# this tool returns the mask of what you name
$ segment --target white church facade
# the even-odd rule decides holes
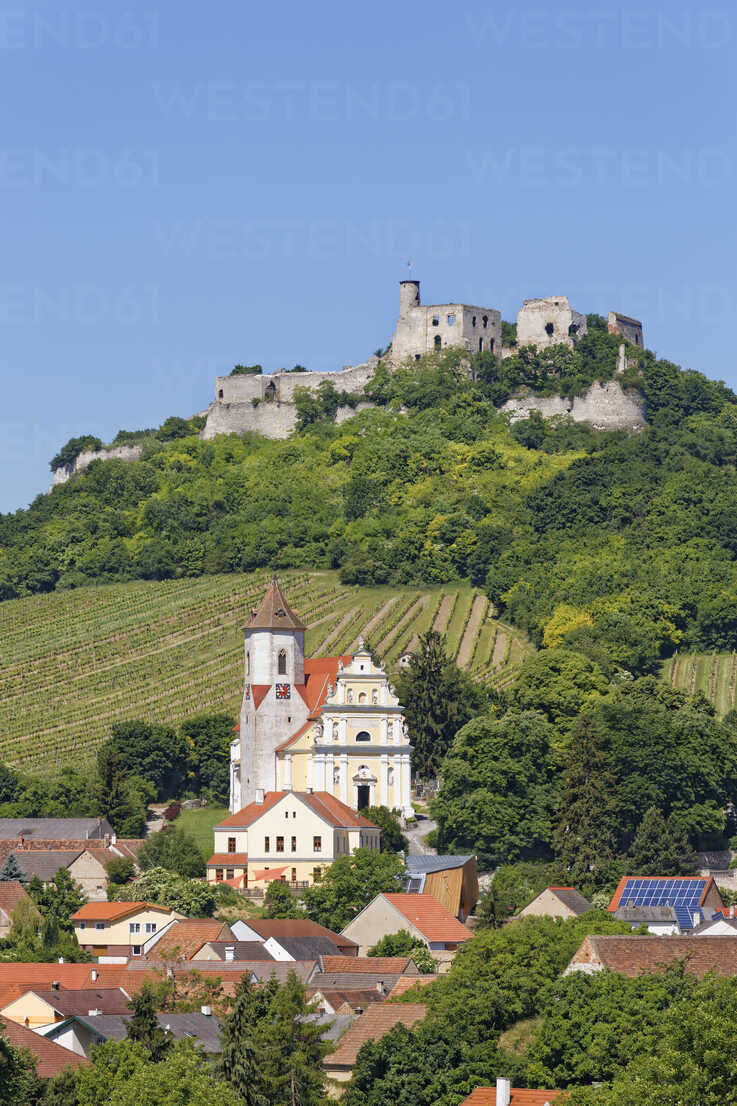
[[[253,610],[245,628],[245,682],[238,737],[231,746],[230,809],[234,812],[257,800],[264,792],[327,792],[355,811],[380,804],[410,817],[414,814],[411,803],[411,752],[401,707],[384,669],[375,662],[361,640],[355,654],[304,659],[305,626],[289,606],[275,577],[258,608]]]

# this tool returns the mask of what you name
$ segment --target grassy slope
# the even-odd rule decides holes
[[[242,627],[250,607],[261,597],[269,579],[265,572],[248,575],[226,575],[160,582],[137,582],[55,593],[0,603],[0,760],[36,768],[88,759],[116,720],[137,717],[171,723],[201,711],[238,710],[242,688]],[[345,587],[335,573],[293,570],[281,576],[288,597],[307,624],[306,655],[349,652],[362,632],[391,666],[436,619],[444,595],[457,595],[446,627],[451,655],[457,654],[472,605],[473,589],[455,584],[431,589]],[[521,633],[493,619],[489,608],[474,634],[469,670],[503,687],[532,647]]]
[[[737,653],[722,654],[713,653],[709,654],[677,654],[663,665],[663,679],[672,686],[693,694],[700,691],[713,702],[720,717],[736,707],[737,667]]]
[[[200,809],[182,811],[176,821],[176,827],[190,833],[194,838],[206,861],[213,852],[213,827],[229,815],[230,811],[227,807],[213,806],[207,806]]]

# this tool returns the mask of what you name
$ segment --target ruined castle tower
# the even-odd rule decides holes
[[[284,738],[304,725],[308,716],[308,708],[297,688],[303,688],[305,683],[304,646],[305,627],[288,605],[275,576],[258,608],[253,610],[245,628],[245,672],[244,691],[240,719],[240,771],[232,783],[238,808],[256,799],[257,790],[276,790],[276,748]]]

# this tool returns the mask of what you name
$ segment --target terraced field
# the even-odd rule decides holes
[[[715,705],[718,715],[722,716],[737,705],[737,652],[726,654],[677,654],[664,663],[662,675],[664,680],[673,687],[692,693],[701,692]]]
[[[136,582],[33,597],[0,604],[0,760],[34,769],[88,759],[116,720],[138,717],[172,723],[196,712],[238,708],[242,689],[242,627],[251,606],[259,600],[269,580],[266,572],[160,582]],[[453,586],[431,589],[345,587],[335,573],[291,571],[280,577],[288,598],[308,626],[306,649],[308,655],[350,652],[362,635],[390,667],[396,667],[402,654],[415,647],[419,635],[432,626],[446,634],[449,650],[463,668],[497,686],[507,686],[532,646],[522,634],[495,620],[485,596],[469,587]]]

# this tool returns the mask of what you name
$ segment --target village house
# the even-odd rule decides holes
[[[340,1039],[336,1049],[323,1059],[323,1068],[327,1076],[337,1082],[347,1082],[351,1077],[360,1048],[368,1041],[377,1041],[398,1024],[411,1028],[426,1017],[427,1008],[423,1005],[415,1004],[392,1004],[383,1003],[371,1005],[346,1031]]]
[[[6,938],[12,925],[13,913],[21,902],[32,904],[31,900],[20,882],[10,880],[0,882],[0,938]]]
[[[459,946],[472,937],[471,931],[430,894],[384,893],[378,895],[350,922],[344,928],[343,933],[359,944],[359,956],[365,955],[381,938],[403,931],[421,939],[428,947],[438,962],[447,963]]]
[[[0,1018],[0,1028],[5,1039],[14,1048],[27,1050],[36,1059],[36,1070],[39,1077],[44,1080],[50,1079],[58,1075],[66,1067],[75,1068],[90,1063],[87,1059],[66,1049],[23,1026],[8,1019]]]
[[[127,1010],[125,1014],[74,1015],[36,1030],[39,1035],[79,1056],[89,1058],[94,1047],[107,1041],[119,1042],[125,1039],[131,1011]],[[202,1011],[187,1013],[175,1013],[169,1012],[157,1014],[158,1025],[167,1031],[173,1040],[190,1040],[211,1056],[217,1055],[221,1052],[220,1038],[223,1023],[205,1007]]]
[[[73,914],[71,919],[74,925],[75,934],[81,947],[99,959],[124,960],[131,956],[140,956],[145,941],[172,920],[184,918],[181,913],[159,905],[142,902],[89,902]]]
[[[546,916],[566,920],[577,917],[589,911],[592,907],[588,900],[572,887],[568,886],[549,886],[539,893],[523,908],[519,912],[518,917],[537,917]]]
[[[334,954],[354,957],[358,955],[358,944],[341,934],[336,933],[317,923],[308,919],[280,919],[251,918],[231,923],[231,928],[238,941],[262,941],[275,948],[281,946],[283,939],[309,937],[320,937],[328,939],[334,947]]]
[[[454,916],[463,923],[473,912],[479,900],[478,872],[476,855],[452,855],[438,856],[430,854],[409,854],[406,859],[407,876],[405,890],[409,893],[424,893],[432,895]]]
[[[29,990],[13,999],[0,1009],[0,1016],[33,1029],[61,1021],[76,1014],[86,1014],[91,1016],[95,1013],[130,1014],[130,996],[121,988],[87,988],[78,990],[53,988],[47,990],[37,989]]]
[[[513,1088],[509,1079],[499,1077],[496,1081],[496,1086],[482,1086],[477,1088],[466,1098],[462,1102],[459,1106],[552,1106],[567,1092],[558,1090],[530,1089]]]
[[[685,971],[700,978],[708,972],[726,976],[737,975],[737,936],[672,936],[636,935],[627,936],[615,935],[588,935],[582,942],[565,970],[565,975],[575,972],[590,974],[607,969],[633,978],[645,972],[656,972],[677,961],[683,962]]]
[[[724,904],[716,884],[712,877],[694,876],[665,877],[651,876],[645,877],[631,876],[622,878],[607,908],[609,912],[633,925],[646,924],[651,932],[660,935],[671,935],[692,929],[716,910],[723,909]],[[631,911],[628,917],[624,911]]]
[[[256,800],[214,827],[215,850],[207,863],[207,877],[210,882],[233,881],[236,886],[263,887],[275,879],[299,886],[305,886],[320,880],[326,868],[338,856],[349,855],[357,848],[380,849],[380,831],[378,827],[327,792],[280,791],[257,794]]]

